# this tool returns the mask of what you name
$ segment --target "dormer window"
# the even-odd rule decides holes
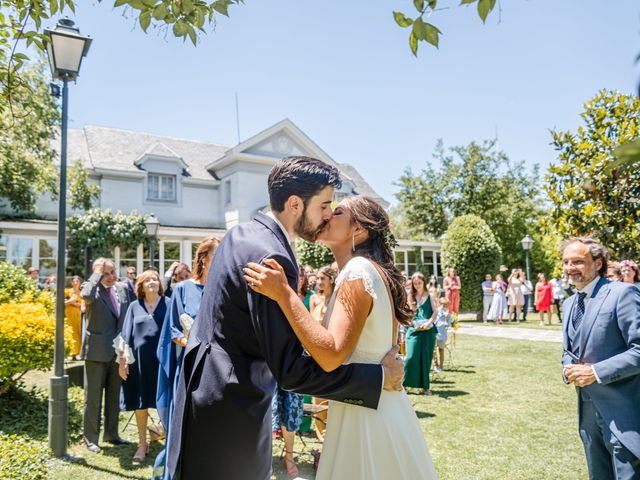
[[[159,201],[176,202],[176,175],[171,175],[150,173],[148,174],[147,189],[147,199],[153,201]]]

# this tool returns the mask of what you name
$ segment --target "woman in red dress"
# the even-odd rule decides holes
[[[538,282],[536,283],[535,294],[535,306],[540,315],[540,326],[544,325],[544,312],[547,312],[549,326],[551,323],[551,303],[553,299],[553,290],[551,282],[548,281],[543,273],[538,273]]]
[[[444,278],[443,283],[446,298],[449,300],[449,311],[457,317],[459,312],[461,283],[459,277],[457,276],[454,268],[449,268],[447,277]]]

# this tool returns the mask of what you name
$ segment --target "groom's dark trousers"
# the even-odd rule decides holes
[[[242,269],[249,262],[259,263],[268,257],[277,260],[285,270],[290,286],[297,291],[298,270],[294,255],[280,226],[269,216],[259,213],[253,221],[241,224],[229,230],[217,249],[209,272],[197,321],[190,334],[176,393],[167,464],[171,474],[182,480],[208,479],[243,480],[265,480],[271,477],[271,402],[276,382],[284,389],[376,409],[383,384],[382,366],[378,365],[351,364],[327,374],[306,354],[277,304],[269,299],[250,290],[245,282]]]

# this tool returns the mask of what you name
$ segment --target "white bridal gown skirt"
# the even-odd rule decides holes
[[[383,391],[377,410],[331,401],[329,403],[328,422],[316,480],[396,480],[400,479],[413,480],[431,480],[437,477],[424,435],[412,406],[405,392],[393,392]]]

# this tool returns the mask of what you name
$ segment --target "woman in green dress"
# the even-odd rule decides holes
[[[411,278],[411,286],[408,298],[409,305],[415,312],[414,324],[408,328],[405,339],[406,345],[405,371],[404,382],[405,387],[422,389],[424,395],[431,395],[430,386],[430,373],[436,341],[436,330],[433,325],[436,311],[432,303],[431,297],[426,289],[426,283],[424,275],[417,271]]]

